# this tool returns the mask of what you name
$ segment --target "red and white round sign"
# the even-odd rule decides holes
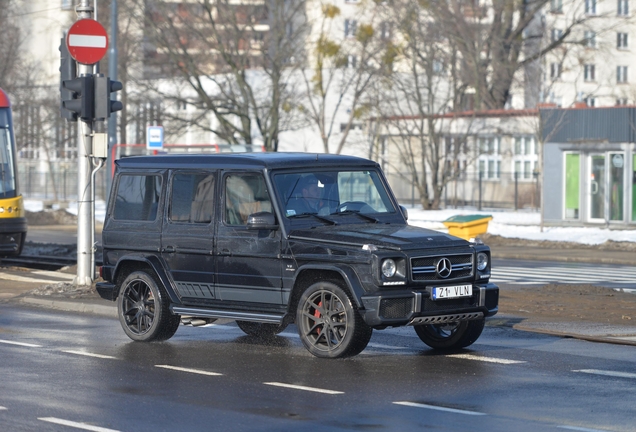
[[[108,45],[108,37],[105,29],[98,21],[91,19],[81,19],[73,24],[69,30],[66,37],[66,41],[69,53],[78,63],[89,65],[97,63],[103,58],[107,51]]]

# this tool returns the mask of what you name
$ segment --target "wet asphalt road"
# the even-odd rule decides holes
[[[634,411],[636,404],[636,355],[635,347],[595,343],[520,332],[507,327],[489,326],[476,344],[454,356],[437,354],[423,345],[410,328],[376,331],[368,348],[360,356],[345,360],[322,360],[313,357],[303,348],[292,325],[270,344],[244,335],[233,323],[196,328],[182,326],[170,341],[158,344],[134,343],[126,338],[117,320],[0,304],[0,357],[2,376],[0,383],[0,431],[67,431],[80,430],[111,431],[215,431],[382,430],[533,431],[594,430],[635,431]]]

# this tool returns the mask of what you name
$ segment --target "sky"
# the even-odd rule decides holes
[[[542,233],[540,229],[540,213],[531,211],[477,211],[473,209],[459,209],[431,210],[425,211],[420,208],[408,208],[409,224],[444,232],[448,232],[442,221],[456,215],[489,215],[494,218],[488,222],[487,233],[509,238],[519,238],[532,240],[565,241],[592,245],[601,244],[609,240],[621,242],[636,242],[636,229],[609,229],[602,227],[544,227]],[[96,201],[95,206],[96,221],[102,224],[105,214],[105,201]],[[29,211],[43,211],[43,205],[41,201],[25,200],[25,208]],[[77,203],[70,203],[67,211],[73,214],[77,214]]]

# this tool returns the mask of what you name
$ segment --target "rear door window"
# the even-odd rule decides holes
[[[205,224],[211,222],[214,214],[215,194],[215,179],[214,174],[200,173],[176,173],[172,180],[171,196],[169,212],[169,218],[170,222],[201,223]]]
[[[118,220],[141,221],[152,221],[156,220],[159,200],[161,195],[162,183],[162,177],[158,175],[145,175],[123,174],[119,179],[117,194],[115,200],[114,219]]]

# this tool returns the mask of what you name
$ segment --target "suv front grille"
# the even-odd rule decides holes
[[[448,281],[468,277],[473,275],[473,254],[462,254],[452,255],[448,255],[442,255],[422,257],[411,258],[412,278],[415,281]],[[441,277],[437,271],[437,267],[440,260],[447,258],[451,265],[451,270],[449,275],[445,278]]]

